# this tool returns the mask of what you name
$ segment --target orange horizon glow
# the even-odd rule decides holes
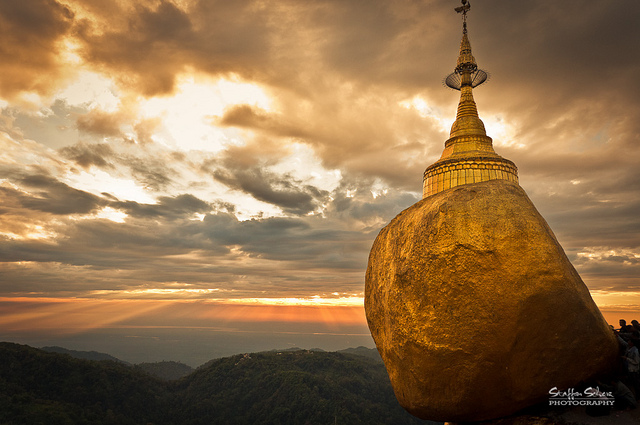
[[[326,299],[308,298],[205,300],[102,299],[84,298],[56,298],[0,297],[0,328],[7,332],[44,331],[55,334],[78,334],[106,328],[175,328],[196,329],[200,328],[241,331],[233,327],[233,323],[262,323],[266,322],[311,325],[320,325],[323,330],[340,333],[341,328],[352,326],[367,326],[363,304],[355,302],[355,297],[342,304],[335,300],[325,303]],[[631,320],[640,318],[639,306],[612,305],[599,307],[607,323],[617,326],[619,319]]]
[[[219,328],[221,324],[237,323],[264,322],[297,323],[310,325],[317,324],[326,329],[338,332],[342,326],[366,326],[363,305],[289,304],[285,301],[271,303],[259,302],[254,299],[248,299],[244,303],[237,299],[228,302],[223,300],[159,300],[68,298],[56,298],[0,297],[0,328],[8,332],[45,331],[62,334],[75,334],[103,328]]]

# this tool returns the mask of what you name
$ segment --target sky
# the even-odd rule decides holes
[[[439,158],[455,116],[459,93],[443,86],[443,79],[454,69],[461,39],[461,20],[455,0],[135,0],[31,0],[27,2],[0,0],[0,339],[39,346],[52,345],[109,352],[131,361],[181,360],[196,365],[215,357],[245,351],[296,346],[338,349],[361,345],[373,347],[363,312],[364,275],[369,249],[379,230],[399,212],[421,199],[423,170]],[[474,90],[475,101],[497,153],[518,165],[520,183],[548,223],[608,320],[640,318],[640,63],[639,2],[632,0],[598,2],[541,0],[522,2],[475,0],[468,17],[469,37],[478,66],[490,73],[490,81]]]

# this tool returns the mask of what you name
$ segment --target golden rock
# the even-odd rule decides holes
[[[617,344],[614,335],[591,298],[589,292],[548,226],[520,186],[507,180],[491,180],[485,182],[461,185],[427,197],[402,212],[380,232],[372,248],[366,273],[365,306],[369,328],[385,364],[398,400],[409,412],[421,418],[438,421],[477,421],[505,416],[548,398],[551,387],[569,388],[610,368],[617,357]]]
[[[455,10],[463,14],[463,34],[456,69],[445,80],[446,85],[461,92],[456,118],[440,159],[426,169],[423,178],[423,200],[402,212],[380,232],[371,250],[366,276],[365,308],[370,330],[387,369],[398,400],[411,413],[424,419],[439,421],[477,421],[505,416],[548,398],[551,388],[567,389],[612,367],[617,357],[617,340],[591,298],[589,292],[545,221],[519,185],[516,165],[496,153],[479,117],[472,90],[487,80],[486,72],[478,69],[467,33],[466,20],[469,4],[463,0],[463,6]]]

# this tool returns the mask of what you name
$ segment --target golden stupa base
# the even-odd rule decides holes
[[[433,195],[447,189],[466,184],[483,182],[497,179],[506,180],[518,184],[517,168],[513,162],[498,156],[494,157],[470,157],[450,159],[438,162],[427,168],[424,174],[423,187],[423,198]]]

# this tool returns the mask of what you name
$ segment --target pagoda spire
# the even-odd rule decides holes
[[[518,183],[517,168],[513,162],[501,157],[494,151],[491,138],[487,136],[484,125],[479,116],[472,89],[487,81],[488,74],[479,68],[473,55],[467,29],[467,14],[470,9],[469,0],[462,0],[462,6],[454,9],[463,17],[463,29],[459,55],[454,72],[445,78],[445,85],[461,92],[455,120],[451,128],[449,139],[445,143],[445,148],[440,159],[425,170],[423,184],[423,198],[456,186],[497,179],[504,179]]]
[[[478,86],[487,80],[487,73],[479,68],[473,55],[467,29],[467,14],[470,9],[470,3],[466,0],[462,1],[463,6],[456,8],[456,12],[462,13],[463,19],[463,31],[459,54],[456,67],[454,71],[445,81],[448,86],[461,92],[456,118],[451,130],[450,137],[453,137],[465,134],[469,135],[474,134],[486,136],[485,126],[479,117],[476,105],[473,96],[472,89]]]
[[[460,77],[460,87],[461,95],[457,111],[456,120],[451,129],[450,137],[453,137],[464,134],[476,134],[486,136],[485,126],[479,117],[476,104],[474,100],[472,91],[473,87],[474,77],[478,72],[478,68],[475,59],[472,54],[471,45],[468,38],[465,19],[459,55],[454,73]]]

